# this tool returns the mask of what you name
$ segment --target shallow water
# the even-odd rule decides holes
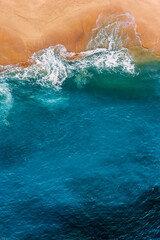
[[[89,57],[73,62],[68,62],[62,59],[51,48],[41,53],[37,64],[26,69],[16,68],[9,68],[0,75],[0,203],[0,239],[27,240],[53,239],[60,240],[82,239],[87,240],[94,239],[160,239],[160,161],[160,64],[154,63],[137,67],[126,52],[108,52],[104,50],[89,52]]]

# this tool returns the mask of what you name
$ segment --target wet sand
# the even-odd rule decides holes
[[[107,24],[112,21],[113,17],[122,14],[129,13],[134,17],[136,25],[127,28],[125,33],[123,32],[124,35],[129,34],[129,40],[126,44],[126,47],[130,49],[134,58],[136,59],[140,58],[142,62],[155,55],[160,56],[160,34],[159,30],[160,22],[160,0],[154,0],[87,0],[25,0],[21,1],[17,0],[0,0],[0,54],[0,64],[4,65],[20,63],[25,63],[31,56],[35,52],[41,49],[59,44],[65,45],[68,51],[72,51],[78,53],[87,49],[87,45],[91,38],[96,32],[97,25],[96,21],[101,16],[103,17],[99,21],[102,26]],[[140,43],[137,39],[135,32],[140,38]]]

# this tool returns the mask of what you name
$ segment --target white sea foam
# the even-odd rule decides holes
[[[3,79],[9,78],[28,81],[32,80],[37,83],[47,86],[53,86],[54,90],[59,90],[66,78],[69,78],[75,76],[79,85],[79,76],[83,74],[83,83],[85,82],[85,78],[89,73],[89,69],[93,67],[96,71],[100,72],[104,70],[109,71],[118,71],[125,72],[131,74],[135,74],[135,66],[132,58],[129,53],[127,49],[114,50],[108,50],[104,48],[99,48],[92,50],[84,51],[85,57],[79,60],[70,61],[64,59],[64,53],[68,54],[64,46],[58,46],[58,48],[61,48],[61,52],[57,53],[57,47],[50,47],[41,51],[40,51],[32,56],[33,65],[26,68],[9,66],[5,71],[0,74],[0,78]],[[63,53],[63,55],[60,54]]]
[[[97,21],[96,22],[97,27],[92,30],[92,36],[87,46],[87,49],[95,49],[104,47],[111,51],[123,49],[127,46],[128,41],[134,40],[136,44],[137,45],[142,46],[141,40],[139,35],[137,31],[137,25],[135,21],[135,19],[133,15],[127,12],[122,14],[116,15],[109,18],[101,13],[98,17]],[[128,34],[129,30],[133,32],[131,40]]]
[[[12,95],[9,88],[8,84],[4,83],[0,83],[0,123],[3,123],[8,124],[8,122],[6,118],[7,117],[9,112],[13,105],[13,100]]]

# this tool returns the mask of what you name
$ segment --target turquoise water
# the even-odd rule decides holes
[[[74,62],[65,61],[52,49],[42,51],[38,56],[35,65],[26,69],[7,67],[0,75],[0,213],[0,239],[20,240],[70,240],[133,239],[160,239],[160,121],[160,67],[158,63],[152,63],[141,66],[135,65],[128,53],[102,50],[90,52],[88,57]]]

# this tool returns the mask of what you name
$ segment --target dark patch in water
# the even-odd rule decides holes
[[[78,207],[63,205],[63,204],[47,207],[44,202],[40,201],[40,199],[27,200],[15,207],[15,209],[26,223],[26,231],[17,235],[18,239],[29,240],[27,239],[36,240],[44,240],[79,239],[93,240],[102,239],[160,239],[160,192],[158,186],[155,186],[149,191],[144,192],[139,198],[129,205],[114,206],[107,206],[99,204],[93,201],[87,202]],[[32,229],[28,229],[31,224]],[[27,234],[24,232],[30,232]]]

